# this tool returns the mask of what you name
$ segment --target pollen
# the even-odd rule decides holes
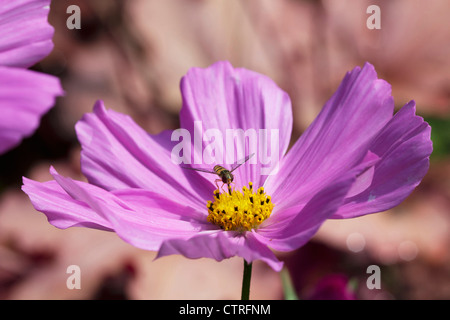
[[[248,187],[244,186],[241,191],[231,190],[227,193],[222,193],[218,190],[214,190],[214,201],[207,201],[208,214],[207,221],[219,226],[222,229],[227,231],[232,230],[242,232],[257,228],[263,221],[269,217],[273,209],[274,205],[271,200],[271,197],[265,193],[263,187],[258,188],[256,192],[253,191],[253,185],[251,181]]]

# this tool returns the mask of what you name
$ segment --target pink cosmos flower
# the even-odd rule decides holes
[[[36,63],[49,54],[53,47],[52,39],[53,35],[53,29],[47,22],[50,0],[20,0],[16,1],[0,0],[0,102],[1,106],[0,129],[0,154],[14,147],[25,137],[31,134],[38,126],[41,116],[47,112],[54,104],[55,97],[62,94],[62,89],[59,80],[55,77],[25,69]]]
[[[345,76],[340,86],[311,125],[287,152],[292,130],[292,111],[289,97],[269,77],[244,69],[235,69],[227,62],[218,62],[205,69],[193,67],[181,81],[183,104],[180,114],[181,127],[195,136],[195,121],[201,121],[204,130],[210,129],[224,133],[229,129],[278,129],[279,169],[276,174],[262,174],[263,164],[247,162],[234,171],[234,191],[230,193],[215,191],[214,175],[185,169],[170,160],[175,141],[171,141],[172,131],[165,131],[157,135],[149,135],[128,116],[106,109],[101,101],[97,102],[92,113],[86,114],[76,126],[77,135],[82,146],[81,165],[88,182],[75,181],[59,174],[54,168],[49,169],[55,180],[42,183],[24,178],[23,191],[27,193],[36,209],[46,214],[50,223],[59,228],[78,226],[114,231],[125,241],[139,248],[158,251],[158,257],[179,253],[188,258],[212,258],[218,261],[235,256],[243,257],[248,263],[262,259],[277,272],[283,267],[271,249],[282,251],[294,250],[307,242],[327,218],[349,218],[386,210],[397,205],[411,193],[427,172],[432,147],[429,125],[415,113],[415,103],[411,101],[395,114],[390,85],[377,77],[373,66],[366,63],[362,69],[357,67]]]

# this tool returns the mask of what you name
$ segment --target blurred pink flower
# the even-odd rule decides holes
[[[355,294],[350,290],[349,285],[349,280],[345,275],[341,274],[332,274],[327,276],[326,276],[320,280],[308,298],[308,300],[355,300],[356,298]]]
[[[347,73],[338,89],[315,120],[287,153],[292,127],[292,111],[289,97],[266,76],[244,69],[235,69],[227,62],[219,62],[205,69],[193,67],[181,81],[183,105],[180,115],[181,127],[194,135],[194,121],[201,121],[204,129],[217,129],[225,135],[226,129],[279,129],[279,170],[277,174],[262,175],[262,163],[242,165],[236,172],[233,195],[214,193],[214,183],[203,173],[184,169],[170,160],[174,144],[170,130],[150,136],[127,116],[104,108],[102,101],[97,102],[93,113],[85,115],[75,128],[83,149],[81,157],[82,170],[90,183],[77,181],[61,176],[52,168],[53,181],[43,183],[24,178],[23,189],[37,210],[46,214],[51,224],[59,228],[78,226],[114,231],[124,240],[139,248],[158,251],[158,257],[179,253],[188,258],[208,257],[220,261],[237,255],[248,262],[263,260],[278,272],[283,265],[271,250],[290,251],[304,245],[327,218],[349,218],[386,210],[397,205],[411,193],[427,172],[432,148],[429,125],[415,114],[415,105],[412,100],[393,116],[394,105],[390,85],[377,77],[374,67],[368,63]],[[260,224],[253,221],[253,212],[256,219],[263,218]]]
[[[49,54],[53,47],[52,39],[53,29],[47,22],[50,0],[22,0],[16,1],[0,0],[0,100],[2,116],[0,118],[0,154],[14,147],[25,137],[31,134],[38,127],[41,116],[53,106],[55,97],[63,93],[58,79],[52,76],[25,69],[34,64]]]

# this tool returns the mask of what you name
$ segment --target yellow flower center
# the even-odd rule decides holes
[[[259,226],[263,221],[269,217],[273,209],[274,205],[271,200],[271,197],[265,194],[263,186],[253,193],[253,185],[250,181],[248,189],[245,185],[242,189],[242,192],[229,189],[229,193],[220,193],[218,189],[214,191],[214,201],[208,201],[207,206],[209,214],[207,220],[225,230],[233,230],[241,232],[248,231]]]

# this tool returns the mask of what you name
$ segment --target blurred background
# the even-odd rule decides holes
[[[328,220],[309,244],[295,251],[278,255],[285,261],[300,299],[336,298],[375,299],[450,299],[450,91],[450,2],[446,0],[357,0],[264,0],[242,1],[170,0],[60,0],[52,2],[49,21],[55,28],[53,52],[33,69],[59,76],[66,93],[42,120],[38,131],[0,159],[0,299],[240,299],[243,259],[234,258],[219,263],[210,259],[189,260],[179,256],[170,256],[154,261],[155,253],[137,249],[120,240],[114,233],[78,228],[59,230],[49,224],[44,215],[35,211],[28,198],[20,189],[22,176],[42,181],[51,180],[48,167],[53,164],[61,174],[82,180],[79,162],[80,148],[73,127],[85,112],[90,112],[96,99],[103,99],[107,107],[129,115],[151,134],[179,127],[178,113],[181,107],[180,80],[190,67],[205,67],[219,60],[228,60],[236,67],[245,67],[267,75],[289,94],[293,103],[294,121],[293,142],[301,135],[336,89],[346,72],[367,61],[374,65],[379,76],[391,84],[397,109],[413,98],[417,104],[417,111],[432,127],[433,151],[430,170],[421,184],[404,203],[390,211],[349,220]],[[250,299],[284,299],[280,276],[263,263],[255,262],[253,270]],[[70,290],[66,287],[67,267],[74,264],[81,267],[81,290]],[[369,30],[366,25],[368,5],[377,4],[381,10],[381,29]],[[81,8],[81,30],[66,28],[67,7],[74,4]],[[369,265],[378,265],[381,271],[381,289],[369,290],[366,284]]]

